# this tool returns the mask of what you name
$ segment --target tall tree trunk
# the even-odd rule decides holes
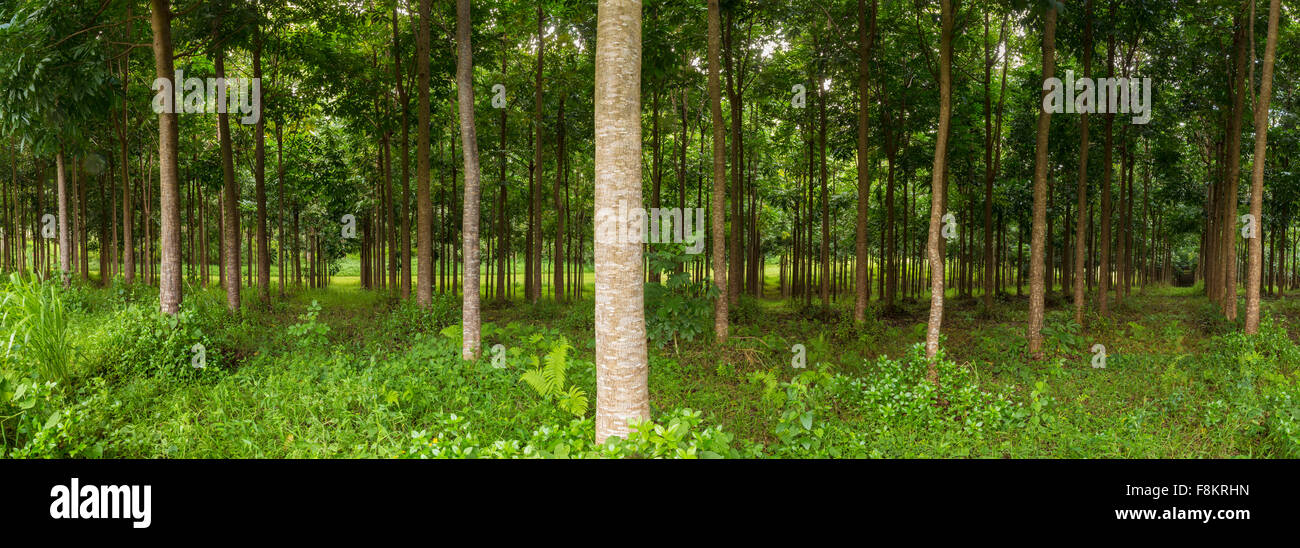
[[[122,221],[123,265],[124,283],[130,285],[134,283],[135,271],[135,255],[133,229],[134,220],[133,203],[129,173],[128,141],[129,137],[128,119],[129,109],[124,105],[122,112],[120,147],[120,154],[122,162]],[[123,95],[127,96],[129,57],[122,61],[122,73]],[[126,29],[127,37],[131,36],[131,4],[128,4]]]
[[[1037,130],[1034,184],[1033,191],[1034,201],[1031,240],[1029,317],[1027,334],[1029,355],[1035,360],[1042,359],[1042,328],[1044,316],[1044,299],[1045,295],[1044,276],[1044,260],[1047,235],[1045,230],[1047,206],[1048,142],[1052,112],[1040,102]],[[1043,76],[1044,80],[1055,77],[1055,40],[1057,21],[1057,9],[1048,9],[1045,14],[1045,28],[1043,40]]]
[[[234,173],[232,146],[228,114],[219,112],[218,117],[218,126],[223,176],[222,224],[223,276],[228,310],[232,312],[240,312],[240,266],[239,186]],[[215,66],[216,78],[225,78],[225,52],[223,47],[216,52]]]
[[[542,175],[544,171],[543,154],[544,149],[542,117],[543,97],[543,74],[545,45],[544,34],[545,13],[540,3],[537,8],[537,29],[538,47],[536,60],[534,126],[535,131],[532,183],[530,187],[530,206],[533,213],[529,230],[532,235],[531,246],[532,274],[529,298],[534,303],[540,298],[542,290],[542,262],[541,257],[542,247],[541,218],[542,208],[541,195]]]
[[[1109,316],[1109,293],[1111,282],[1111,223],[1112,219],[1111,194],[1111,186],[1113,175],[1113,132],[1114,112],[1105,114],[1105,135],[1103,157],[1103,176],[1100,218],[1100,254],[1098,280],[1098,302],[1099,314],[1104,317]],[[1109,34],[1107,61],[1109,78],[1115,78],[1115,37],[1113,29]],[[1109,8],[1111,19],[1114,19],[1115,4],[1112,0]]]
[[[730,108],[731,132],[731,216],[732,220],[729,236],[730,261],[728,265],[728,298],[730,303],[737,302],[742,289],[744,258],[744,218],[742,212],[743,194],[741,190],[743,174],[743,139],[742,134],[743,92],[739,89],[743,84],[736,73],[733,12],[728,11],[726,28],[722,30],[726,49],[725,61],[726,65],[727,90]]]
[[[728,270],[725,249],[726,160],[724,122],[722,117],[719,69],[720,59],[720,10],[718,0],[708,0],[708,73],[709,97],[713,136],[712,141],[713,180],[710,217],[711,227],[711,259],[715,286],[719,292],[715,302],[715,336],[718,343],[726,342],[729,330],[728,316],[729,298]]]
[[[457,80],[458,102],[465,177],[462,224],[465,270],[464,291],[462,308],[463,330],[462,358],[466,360],[476,360],[480,352],[480,307],[479,278],[480,256],[479,235],[480,169],[474,113],[472,52],[471,47],[471,19],[470,0],[457,0]]]
[[[394,77],[400,109],[401,141],[397,151],[401,156],[401,175],[402,179],[401,204],[401,295],[402,299],[409,299],[411,295],[411,277],[412,273],[411,254],[410,215],[409,138],[409,111],[407,94],[404,83],[405,74],[401,67],[402,53],[399,48],[397,14],[397,3],[394,4],[391,20],[393,36]]]
[[[1267,147],[1269,106],[1271,102],[1273,71],[1275,62],[1280,4],[1280,0],[1271,0],[1270,5],[1266,43],[1259,94],[1255,107],[1254,123],[1255,127],[1255,137],[1252,179],[1250,213],[1254,219],[1262,219],[1262,201],[1264,173]],[[1258,236],[1248,240],[1249,266],[1247,278],[1247,287],[1245,333],[1254,334],[1259,331],[1260,317],[1259,295],[1262,253],[1261,240]],[[1285,224],[1282,230],[1285,234]]]
[[[160,174],[161,246],[160,309],[165,314],[174,315],[179,312],[182,297],[180,224],[177,157],[178,147],[178,126],[176,112],[164,112],[159,114],[159,160]],[[151,0],[153,44],[157,77],[170,79],[174,77],[169,0]]]
[[[819,100],[819,133],[821,196],[821,225],[822,233],[820,255],[821,255],[820,296],[823,308],[830,308],[830,283],[831,279],[830,264],[830,232],[828,186],[828,169],[826,155],[827,144],[826,139],[827,127],[826,98],[824,82],[825,58],[820,61],[819,75],[817,85]],[[750,244],[757,245],[757,241]]]
[[[285,209],[284,175],[283,156],[283,137],[282,133],[283,125],[282,120],[276,122],[277,172],[278,198],[277,203],[278,243],[277,247],[278,281],[278,293],[281,298],[285,295],[286,278],[287,270],[285,262],[286,258]],[[204,282],[206,285],[206,235],[203,239],[204,273]]]
[[[1232,92],[1232,107],[1227,126],[1226,175],[1225,198],[1222,204],[1226,220],[1225,227],[1235,227],[1237,222],[1238,202],[1238,183],[1240,172],[1241,127],[1243,122],[1246,87],[1246,72],[1248,57],[1245,38],[1246,30],[1254,22],[1246,22],[1245,17],[1239,14],[1234,44],[1235,67],[1233,71]],[[1227,229],[1224,233],[1223,245],[1224,255],[1224,293],[1222,303],[1224,317],[1230,321],[1235,321],[1238,313],[1237,300],[1237,230]],[[1262,224],[1256,216],[1256,239],[1262,231]],[[1241,12],[1248,12],[1249,0],[1243,0]]]
[[[617,233],[621,219],[612,222],[611,215],[600,215],[601,222],[607,230],[597,227],[595,319],[597,386],[595,428],[596,443],[602,443],[610,436],[627,437],[632,422],[649,419],[646,334],[644,318],[642,245],[623,238],[611,237],[610,231]],[[598,12],[595,81],[595,210],[606,213],[617,210],[623,202],[631,209],[641,208],[641,2],[637,0],[600,0]]]
[[[935,359],[939,349],[939,341],[943,315],[944,297],[944,276],[943,245],[941,233],[946,191],[947,150],[951,120],[951,70],[953,50],[954,16],[951,0],[941,0],[942,32],[940,46],[939,78],[940,90],[939,119],[932,172],[932,193],[927,250],[931,274],[931,303],[927,330],[926,353],[928,358],[927,377],[932,384],[938,385],[938,373]]]
[[[63,150],[61,145],[56,156],[57,198],[58,218],[57,222],[58,236],[60,274],[65,288],[71,287],[72,251],[71,233],[69,225],[68,183]]]
[[[270,260],[267,223],[267,214],[265,180],[265,119],[259,111],[254,130],[254,173],[256,210],[257,280],[260,301],[265,304],[270,302]],[[262,39],[260,23],[254,23],[254,45],[252,54],[253,68],[253,77],[260,82],[262,75]],[[255,105],[260,109],[260,97]]]
[[[1081,114],[1080,129],[1080,154],[1077,187],[1077,215],[1075,231],[1074,268],[1075,281],[1073,287],[1074,309],[1074,322],[1082,326],[1085,301],[1085,254],[1086,250],[1085,237],[1087,218],[1087,183],[1089,140],[1089,113],[1086,111]],[[1093,47],[1093,28],[1091,0],[1085,0],[1083,16],[1085,20],[1083,61],[1084,69],[1084,78],[1091,78]]]
[[[562,95],[560,102],[557,124],[557,148],[555,181],[553,189],[554,204],[557,217],[553,275],[554,285],[554,297],[557,302],[565,301],[564,253],[566,205],[564,199],[563,185],[567,168],[565,161],[565,120],[564,113],[565,99]]]
[[[433,265],[433,214],[430,196],[430,100],[429,93],[430,71],[430,32],[429,28],[430,0],[419,0],[419,20],[416,40],[417,46],[416,64],[417,72],[417,174],[417,282],[416,293],[418,306],[427,307],[432,304]]]

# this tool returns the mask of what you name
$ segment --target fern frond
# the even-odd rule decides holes
[[[543,377],[540,370],[532,369],[525,372],[520,379],[525,382],[535,390],[538,394],[544,398],[549,399],[549,392],[547,391],[546,382]]]

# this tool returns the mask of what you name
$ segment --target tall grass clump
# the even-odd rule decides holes
[[[65,312],[65,306],[56,283],[38,281],[34,278],[25,280],[17,274],[11,274],[0,301],[0,327],[7,336],[5,342],[5,360],[10,363],[33,367],[44,380],[66,383],[69,369],[75,351],[69,333],[69,325]]]

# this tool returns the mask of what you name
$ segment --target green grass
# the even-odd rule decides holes
[[[1027,299],[1004,295],[990,311],[977,299],[950,298],[946,307],[944,378],[938,393],[921,380],[925,364],[912,353],[922,338],[928,303],[905,303],[884,315],[875,301],[865,325],[851,322],[851,297],[843,295],[825,311],[790,301],[744,298],[733,309],[732,342],[721,346],[706,337],[650,350],[651,412],[663,433],[646,433],[633,453],[589,446],[595,391],[590,287],[583,302],[485,303],[485,359],[463,363],[445,329],[459,320],[459,299],[444,295],[426,312],[383,292],[361,290],[355,277],[339,276],[324,290],[298,290],[264,308],[247,289],[241,315],[228,315],[219,289],[187,287],[186,312],[176,328],[151,322],[157,292],[146,288],[78,288],[66,294],[70,336],[78,353],[66,394],[51,394],[46,405],[0,424],[10,456],[215,457],[591,456],[718,454],[736,456],[825,457],[1295,457],[1300,444],[1294,319],[1300,312],[1300,300],[1266,299],[1267,329],[1260,336],[1241,337],[1240,327],[1222,321],[1194,288],[1149,288],[1114,306],[1111,319],[1089,314],[1085,327],[1071,325],[1067,302],[1048,312],[1046,359],[1036,362],[1023,357]],[[562,337],[571,342],[567,380],[593,399],[580,420],[541,397],[519,378]],[[313,301],[322,309],[316,321],[329,327],[323,345],[288,334]],[[196,340],[208,345],[209,369],[193,371],[185,352]],[[1092,368],[1090,346],[1104,343],[1109,356],[1106,369]],[[490,349],[497,343],[508,349],[506,367],[492,367]],[[807,369],[791,367],[792,346],[806,347]],[[22,378],[19,364],[5,363],[6,376]]]

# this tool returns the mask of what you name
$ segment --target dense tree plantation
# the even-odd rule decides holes
[[[1300,457],[1300,11],[1282,0],[811,0],[0,0],[0,319],[0,455],[13,458],[394,457],[609,457],[728,458],[1029,457],[1069,458]]]

